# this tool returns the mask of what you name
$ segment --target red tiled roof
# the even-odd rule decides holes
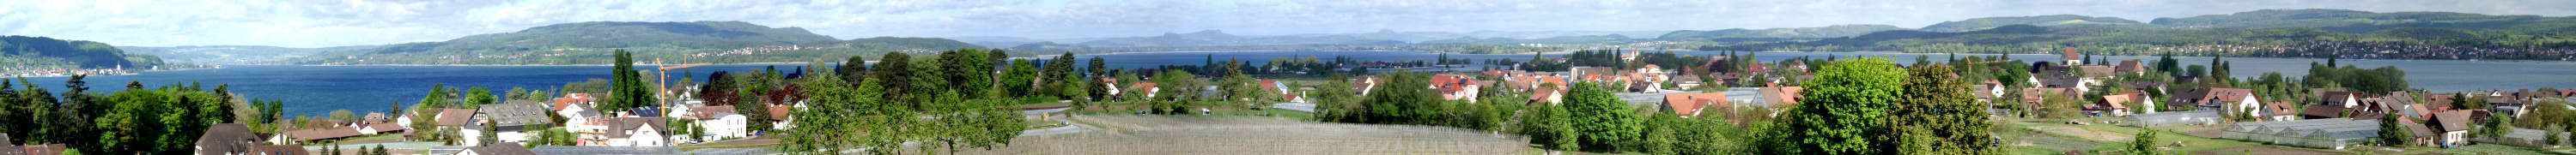
[[[1695,116],[1699,114],[1702,107],[1714,104],[1721,107],[1727,106],[1725,102],[1726,98],[1725,94],[1721,93],[1687,93],[1683,94],[1669,94],[1664,96],[1664,105],[1672,109],[1666,109],[1679,115],[1688,116]]]

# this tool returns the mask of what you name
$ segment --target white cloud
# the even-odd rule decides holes
[[[1551,30],[1695,30],[1737,28],[1805,27],[1845,24],[1884,24],[1912,27],[1976,17],[2069,14],[2119,17],[2144,22],[2155,18],[2228,13],[2272,8],[2331,8],[2373,11],[2443,11],[2494,14],[2533,14],[2553,16],[2576,15],[2576,1],[2546,0],[2367,0],[2345,1],[2263,0],[1933,0],[1911,1],[1846,0],[1706,0],[1260,0],[1226,1],[1155,0],[1084,1],[1074,0],[733,0],[711,1],[617,0],[430,1],[346,0],[251,0],[243,1],[135,0],[73,1],[0,1],[0,34],[41,36],[98,41],[131,46],[216,45],[264,45],[306,47],[383,44],[445,40],[468,35],[508,32],[535,26],[586,21],[744,21],[776,27],[798,27],[844,39],[881,36],[1015,36],[1047,38],[1134,36],[1216,29],[1238,34],[1260,35],[1369,32],[1387,28],[1402,31]]]

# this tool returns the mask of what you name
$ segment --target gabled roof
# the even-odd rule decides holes
[[[209,127],[195,142],[197,154],[236,154],[251,151],[251,149],[257,146],[259,141],[263,138],[252,132],[243,124],[227,123],[222,124],[215,124]]]
[[[464,151],[468,151],[473,152],[479,155],[536,155],[536,153],[516,142],[506,142],[495,144],[471,147],[466,148]]]
[[[629,138],[634,136],[626,132],[641,129],[648,129],[660,132],[669,132],[664,118],[658,117],[627,117],[623,118],[610,118],[607,123],[610,123],[607,138]]]
[[[2302,110],[2299,114],[2304,117],[2319,118],[2332,118],[2343,117],[2342,114],[2346,109],[2338,106],[2322,105],[2309,105]]]
[[[2123,60],[2118,63],[2115,67],[2115,71],[2120,72],[2141,72],[2145,71],[2144,67],[2141,65],[2141,61],[2137,60]]]
[[[1701,111],[1702,107],[1713,105],[1722,107],[1726,105],[1726,96],[1722,93],[1684,93],[1682,94],[1669,94],[1664,96],[1664,106],[1669,109],[1664,110],[1683,116],[1697,116]]]
[[[477,117],[490,121],[500,126],[522,126],[552,124],[547,108],[532,101],[525,102],[516,102],[501,104],[491,104],[478,106],[477,112]]]
[[[439,115],[435,118],[436,122],[436,125],[443,126],[459,126],[472,125],[471,119],[475,113],[475,109],[461,109],[443,108],[439,111]]]
[[[367,125],[367,127],[376,130],[377,132],[396,131],[400,131],[407,130],[398,124],[390,123],[375,123]]]
[[[770,119],[775,120],[785,120],[789,119],[793,109],[791,107],[784,105],[772,105],[767,107],[769,109],[765,109],[768,113]]]
[[[712,119],[717,118],[718,114],[729,113],[736,113],[735,107],[730,105],[726,106],[707,106],[695,107],[691,108],[691,112],[693,112],[694,119],[698,119],[703,120],[708,119]]]
[[[305,141],[325,139],[331,139],[353,137],[360,135],[355,129],[342,127],[344,128],[335,128],[313,129],[289,131],[287,134],[291,138],[296,141]]]
[[[2468,130],[2471,126],[2469,125],[2470,121],[2469,117],[2471,116],[2469,111],[2452,111],[2448,112],[2437,113],[2432,116],[2433,123],[2439,123],[2437,124],[2427,124],[2430,125],[2438,125],[2437,128],[2444,132],[2455,131],[2463,131]]]
[[[2072,47],[2066,47],[2068,48],[2063,48],[2063,52],[2060,54],[2064,55],[2062,60],[2080,60],[2079,53]]]
[[[388,115],[384,113],[378,112],[371,112],[362,117],[365,122],[385,122],[390,121],[391,117],[387,117]]]

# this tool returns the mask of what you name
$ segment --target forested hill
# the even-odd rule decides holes
[[[58,69],[81,68],[95,69],[123,67],[128,68],[144,68],[163,64],[162,60],[156,56],[128,54],[109,44],[89,41],[71,40],[62,40],[45,37],[13,36],[0,36],[0,66],[5,66],[9,69]]]
[[[161,47],[131,46],[122,46],[116,47],[133,54],[151,55],[161,57],[171,61],[195,63],[200,64],[257,64],[305,57],[328,51],[340,51],[370,49],[378,47],[373,45],[363,46],[348,46],[313,48],[299,48],[268,46],[225,46],[183,46]]]
[[[1702,31],[1689,30],[1675,31],[1656,37],[1657,40],[1689,41],[1724,40],[1765,39],[1800,38],[1825,38],[1854,36],[1874,32],[1907,29],[1888,25],[1834,25],[1823,27],[1754,29],[1729,29]]]
[[[2045,16],[1988,17],[1938,23],[1921,28],[1921,30],[1939,32],[1961,32],[1986,29],[2010,25],[2029,25],[2047,27],[2118,25],[2145,25],[2145,23],[2114,17],[2098,17],[2075,15],[2047,15]]]
[[[558,24],[531,28],[517,32],[474,35],[446,41],[396,44],[370,49],[330,52],[291,62],[301,64],[413,64],[436,65],[464,64],[479,65],[547,65],[606,64],[611,51],[621,49],[633,52],[638,60],[648,61],[658,59],[678,63],[731,63],[816,61],[820,57],[843,57],[895,51],[932,51],[981,47],[952,40],[936,38],[906,38],[884,37],[847,40],[840,40],[793,27],[776,28],[737,21],[701,21],[697,22],[589,22]]]
[[[2576,17],[2552,17],[2529,15],[2493,15],[2447,12],[2393,12],[2379,13],[2363,11],[2332,9],[2277,9],[2253,11],[2219,15],[2205,15],[2181,18],[2160,18],[2153,20],[2151,24],[2179,27],[2208,28],[2314,28],[2347,33],[2364,33],[2403,27],[2463,29],[2488,30],[2527,34],[2548,33],[2562,33],[2576,31]]]

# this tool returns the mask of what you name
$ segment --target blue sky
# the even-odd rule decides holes
[[[103,42],[126,46],[238,45],[317,47],[439,41],[470,35],[507,32],[551,24],[591,21],[743,21],[775,27],[798,27],[842,39],[882,36],[938,37],[975,36],[1008,36],[1038,38],[1067,38],[1141,36],[1215,29],[1240,35],[1274,35],[1320,33],[1362,33],[1386,29],[1400,31],[1619,31],[1702,30],[1736,28],[1810,27],[1843,24],[1884,24],[1910,28],[1976,17],[2069,14],[2118,17],[2145,22],[2154,18],[2230,13],[2261,9],[2328,8],[2383,12],[2402,11],[2435,11],[2556,16],[2576,15],[2576,1],[2563,0],[1969,0],[1916,0],[1894,1],[1852,0],[1406,0],[1368,1],[1320,0],[1167,1],[1159,0],[1120,0],[1098,1],[1050,0],[1029,1],[987,0],[877,1],[859,0],[534,0],[512,1],[439,0],[0,0],[0,35],[28,35]]]

